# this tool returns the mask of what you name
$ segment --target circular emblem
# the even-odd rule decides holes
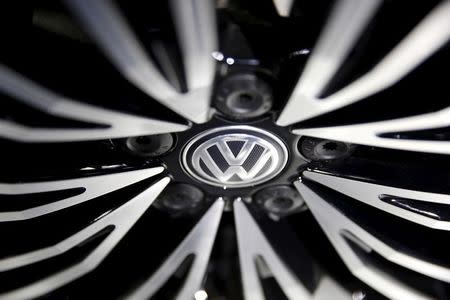
[[[229,188],[245,187],[259,184],[271,179],[279,173],[286,164],[288,152],[286,147],[282,141],[273,134],[257,128],[249,126],[227,126],[213,129],[202,133],[194,137],[185,147],[182,154],[182,160],[183,166],[187,173],[199,180],[211,185]]]

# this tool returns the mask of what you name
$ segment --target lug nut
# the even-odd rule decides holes
[[[204,197],[204,193],[198,188],[192,185],[180,183],[176,183],[170,185],[164,190],[155,203],[155,206],[170,213],[188,213],[196,210],[203,203]]]
[[[299,193],[293,188],[289,186],[279,185],[281,186],[274,186],[266,188],[256,193],[254,197],[255,202],[264,210],[271,215],[281,217],[289,215],[293,213],[301,211],[306,208],[305,203],[303,199]]]
[[[306,158],[310,160],[331,160],[344,158],[348,156],[352,153],[354,149],[354,145],[338,141],[328,140],[309,137],[305,137],[299,140],[298,146],[299,152]]]
[[[247,74],[235,74],[228,77],[219,84],[214,101],[217,109],[224,114],[235,119],[246,119],[261,116],[270,110],[272,106],[272,89],[266,82],[258,77],[254,74]]]
[[[126,146],[129,151],[134,154],[139,156],[148,157],[152,157],[159,156],[168,152],[172,147],[174,143],[174,138],[172,134],[156,134],[158,135],[141,136],[135,137],[131,137],[126,140]]]

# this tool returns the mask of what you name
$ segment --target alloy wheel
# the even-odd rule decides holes
[[[4,45],[1,50],[0,91],[3,100],[0,125],[3,170],[0,180],[0,299],[73,299],[93,297],[143,299],[449,299],[450,268],[448,239],[450,191],[450,109],[446,83],[450,32],[450,0],[413,3],[385,0],[288,1],[180,0],[140,2],[96,0],[49,1],[24,3],[3,9],[8,26],[3,26]]]

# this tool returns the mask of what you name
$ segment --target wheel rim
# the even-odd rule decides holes
[[[445,62],[450,36],[450,1],[445,1],[414,7],[425,11],[405,23],[413,23],[381,57],[370,64],[358,58],[355,53],[368,50],[358,44],[373,45],[379,20],[396,5],[376,0],[339,0],[329,6],[329,17],[313,40],[314,48],[293,51],[292,57],[302,56],[300,66],[293,77],[290,91],[277,94],[271,112],[265,84],[262,104],[268,106],[247,118],[230,116],[211,100],[217,96],[217,82],[252,65],[251,59],[230,56],[217,45],[237,42],[223,37],[223,11],[218,16],[213,2],[205,0],[171,1],[155,11],[173,19],[160,41],[146,42],[133,15],[139,14],[120,1],[64,1],[64,6],[85,33],[72,39],[89,39],[97,49],[88,62],[102,59],[85,80],[67,88],[57,76],[46,80],[47,70],[41,76],[8,52],[0,70],[0,89],[8,110],[0,121],[0,135],[5,153],[5,173],[0,184],[0,198],[5,199],[0,214],[0,228],[8,246],[0,254],[0,275],[6,283],[0,294],[5,299],[24,299],[40,297],[84,296],[77,288],[97,286],[98,277],[109,277],[112,270],[137,271],[133,282],[104,293],[109,297],[148,298],[205,299],[213,277],[211,258],[217,256],[217,241],[224,232],[223,223],[232,223],[237,241],[240,275],[228,274],[241,284],[242,291],[236,293],[246,299],[349,299],[379,298],[410,299],[447,298],[450,275],[443,244],[449,227],[448,157],[450,150],[448,135],[450,112],[442,86],[428,94],[439,99],[427,105],[411,104],[411,108],[399,109],[406,103],[392,104],[392,112],[377,116],[382,109],[358,113],[376,107],[378,99],[384,105],[418,82]],[[222,193],[198,183],[200,200],[181,213],[163,205],[168,185],[186,184],[171,167],[191,134],[205,132],[222,122],[244,125],[258,123],[260,119],[288,135],[298,136],[289,140],[293,164],[274,180],[245,192]],[[307,214],[314,218],[351,275],[352,280],[342,280],[320,262],[305,241],[299,240],[297,219]],[[301,201],[293,211],[285,214],[264,211],[255,199],[256,192],[288,183],[298,191]],[[126,154],[124,138],[171,134],[164,150],[152,156]],[[288,21],[297,18],[295,1],[269,1],[273,19]],[[158,232],[156,220],[170,223],[166,242],[163,233],[140,249],[125,246],[144,238],[146,223]],[[91,81],[102,72],[112,72],[108,97],[118,96],[111,102],[95,99],[99,95]],[[292,237],[289,251],[281,249],[280,237],[269,236],[290,225],[294,236],[282,231],[283,238]],[[339,143],[345,153],[329,152],[324,145],[328,141]],[[311,139],[313,147],[324,147],[325,152],[311,152],[302,139]],[[122,283],[118,278],[98,283],[103,288]],[[352,60],[362,61],[365,67],[346,69]],[[138,267],[140,258],[152,255],[156,253],[149,263]],[[219,9],[229,13],[235,7],[219,5]],[[172,49],[167,47],[167,35],[177,46]],[[272,84],[279,87],[284,75],[279,75]],[[135,99],[123,107],[124,95]],[[136,255],[128,267],[126,261],[135,251]],[[13,241],[23,233],[27,234],[23,241]],[[437,179],[428,178],[431,171]]]

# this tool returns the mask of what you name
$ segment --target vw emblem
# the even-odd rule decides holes
[[[195,178],[201,181],[212,185],[229,188],[243,187],[257,185],[270,179],[277,175],[283,168],[287,161],[287,149],[283,142],[273,134],[251,126],[229,126],[214,129],[202,133],[191,140],[184,149],[182,157],[183,166],[188,173]]]

